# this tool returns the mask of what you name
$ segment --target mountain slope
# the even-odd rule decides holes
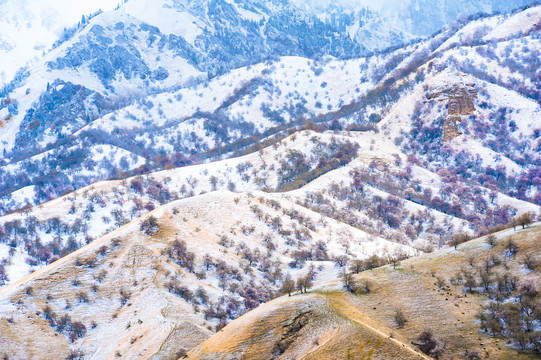
[[[476,354],[482,358],[498,359],[515,358],[525,359],[536,358],[535,354],[523,352],[505,342],[510,338],[494,338],[479,328],[478,315],[490,300],[480,285],[474,285],[472,292],[465,289],[463,283],[452,282],[456,274],[471,271],[475,273],[482,265],[475,262],[470,266],[468,258],[479,259],[493,258],[502,260],[506,265],[491,265],[490,272],[491,282],[503,274],[517,277],[518,284],[540,284],[539,267],[525,274],[521,259],[531,257],[539,261],[540,227],[520,232],[507,231],[498,235],[497,243],[493,248],[482,238],[463,244],[456,250],[447,250],[404,261],[397,267],[388,266],[355,275],[353,282],[359,284],[367,280],[372,284],[370,293],[353,294],[344,290],[339,280],[322,285],[307,293],[277,299],[238,319],[190,352],[187,358],[194,359],[240,358],[304,358],[308,359],[347,358],[349,352],[355,358],[369,355],[375,359],[398,358],[428,358],[423,355],[414,355],[410,349],[411,343],[420,343],[416,338],[425,328],[430,327],[434,334],[445,344],[442,359],[467,358],[468,354]],[[397,328],[395,321],[396,310],[401,310],[407,320],[404,326]],[[505,252],[511,237],[519,249],[517,253],[511,257]]]
[[[392,243],[382,242],[381,238],[423,250],[428,250],[442,246],[461,232],[473,233],[481,232],[526,212],[539,213],[539,206],[457,178],[455,187],[477,193],[476,199],[459,199],[446,191],[447,174],[427,170],[417,164],[409,162],[398,146],[374,133],[345,132],[338,134],[301,131],[257,152],[242,157],[158,172],[144,177],[137,176],[121,181],[101,182],[36,207],[0,218],[0,229],[3,235],[0,245],[0,256],[5,258],[4,267],[10,281],[15,281],[30,271],[37,269],[112,231],[160,206],[177,199],[185,199],[186,203],[198,204],[198,194],[220,197],[224,190],[235,192],[240,196],[263,197],[266,202],[275,201],[278,207],[269,214],[262,210],[261,204],[254,204],[253,215],[287,221],[296,214],[309,214],[310,223],[318,221],[336,223],[337,228],[343,227],[336,234],[326,233],[319,236],[336,239],[347,252],[353,245],[347,239],[354,232],[359,232],[359,237],[367,241],[355,250],[363,253],[390,248]],[[261,235],[256,232],[247,237],[257,241]],[[255,190],[265,190],[267,195],[253,195]],[[451,207],[458,201],[461,205],[461,212]],[[483,203],[485,207],[482,214],[479,210]]]
[[[208,329],[238,316],[272,298],[288,274],[296,278],[310,273],[316,283],[337,277],[341,269],[334,258],[347,255],[362,259],[378,253],[384,248],[391,253],[395,248],[406,256],[413,254],[413,249],[380,239],[368,239],[366,234],[330,219],[322,220],[319,216],[283,199],[262,193],[254,195],[241,195],[221,191],[172,202],[114,231],[82,248],[0,290],[2,317],[0,335],[3,341],[0,352],[12,357],[50,358],[51,354],[39,352],[52,337],[57,345],[54,356],[63,357],[71,350],[79,349],[89,356],[104,358],[119,352],[128,357],[149,357],[155,353],[163,359],[182,349],[188,350],[210,335]],[[18,341],[20,334],[35,333],[23,347]]]
[[[541,209],[541,129],[535,120],[541,115],[540,5],[497,16],[478,15],[462,20],[427,39],[362,58],[369,44],[355,35],[358,30],[400,43],[410,36],[399,21],[378,35],[369,29],[393,20],[374,9],[354,14],[333,6],[316,15],[282,0],[262,2],[212,0],[200,2],[160,1],[149,9],[147,0],[131,0],[116,10],[95,17],[3,90],[0,101],[0,146],[5,149],[0,168],[0,355],[18,358],[178,358],[187,354],[193,358],[247,357],[324,358],[374,356],[382,358],[427,358],[421,353],[452,358],[530,358],[538,349],[539,226],[526,231],[506,231],[485,243],[483,238],[461,245],[465,240],[536,220]],[[429,8],[435,21],[459,15],[445,6]],[[270,301],[297,286],[307,288],[314,282],[314,291]],[[417,14],[432,2],[405,2]],[[353,18],[367,20],[366,27],[350,28]],[[500,2],[480,2],[488,10]],[[434,328],[418,337],[428,322]]]
[[[0,146],[5,151],[0,182],[5,213],[29,204],[37,204],[98,180],[123,177],[130,173],[161,169],[178,154],[194,161],[231,155],[231,151],[249,146],[268,136],[303,124],[310,120],[327,124],[336,118],[345,124],[365,127],[378,121],[410,87],[421,82],[423,77],[454,64],[461,70],[516,90],[532,98],[538,96],[536,66],[525,67],[524,62],[535,64],[535,51],[528,52],[513,39],[497,37],[499,64],[486,68],[486,57],[493,57],[493,41],[475,41],[476,48],[471,48],[473,35],[488,36],[490,30],[504,25],[508,15],[476,18],[469,31],[462,27],[466,20],[426,41],[366,58],[342,60],[364,54],[362,42],[368,36],[351,37],[338,17],[319,19],[285,2],[245,4],[231,4],[225,1],[205,2],[200,6],[164,1],[148,10],[144,0],[132,0],[115,11],[102,14],[92,19],[70,39],[49,53],[32,68],[3,91],[0,106],[1,125]],[[515,32],[506,35],[522,38],[536,48],[535,29],[521,21],[522,33]],[[90,155],[98,151],[118,154],[94,161]],[[472,62],[456,61],[462,57],[461,52],[468,52]],[[441,44],[454,46],[444,53],[437,51]],[[63,162],[53,161],[61,153],[67,153]],[[406,73],[410,75],[407,82],[396,82]],[[538,10],[526,10],[534,20]],[[510,74],[498,82],[497,75]],[[503,51],[512,42],[512,52]],[[247,35],[234,29],[246,28]],[[295,82],[287,77],[296,72]],[[229,71],[247,64],[255,65]],[[430,61],[433,67],[421,66]],[[10,201],[13,192],[17,201]],[[515,54],[523,59],[516,62]]]
[[[102,11],[112,10],[119,2],[108,0],[71,2],[63,0],[45,1],[24,1],[2,0],[0,4],[3,15],[0,21],[0,54],[4,60],[0,72],[0,87],[10,82],[21,68],[26,68],[49,51],[56,42],[65,40],[70,36],[70,32],[74,32],[78,23],[101,10]]]
[[[488,13],[505,12],[529,2],[522,0],[515,0],[511,2],[482,1],[462,3],[458,6],[435,6],[431,1],[417,2],[403,2],[399,4],[375,4],[368,2],[350,2],[346,1],[320,4],[314,3],[308,8],[303,2],[292,1],[290,7],[297,8],[308,15],[317,14],[327,22],[332,21],[339,25],[336,29],[349,35],[370,50],[381,50],[390,46],[400,45],[415,38],[428,36],[456,20],[463,14],[468,15],[481,11]],[[45,4],[33,2],[31,7],[26,1],[3,0],[0,5],[5,15],[0,23],[1,35],[0,42],[0,52],[6,60],[0,74],[0,86],[9,83],[19,69],[33,63],[51,49],[55,42],[68,40],[80,25],[84,26],[88,20],[88,16],[99,11],[108,11],[121,5],[121,1],[102,0],[98,1],[81,1],[76,3],[59,0]],[[178,9],[189,8],[192,15],[185,13],[173,18],[166,9],[159,6],[142,6],[133,0],[123,7],[138,19],[150,24],[154,23],[166,34],[175,34],[182,37],[191,44],[202,32],[197,23],[201,24],[201,19],[193,21],[204,12],[199,8],[179,2],[170,1],[163,3],[171,8]],[[223,18],[236,11],[246,20],[259,21],[270,16],[266,9],[273,11],[288,3],[276,1],[262,7],[260,3],[232,3],[223,12],[217,11]],[[425,9],[436,9],[427,18]],[[392,27],[388,26],[382,29],[381,24],[398,23]],[[221,7],[220,3],[213,3],[213,8]],[[173,19],[156,23],[156,19]],[[417,23],[424,23],[423,27],[416,26]]]
[[[375,235],[424,249],[442,245],[461,231],[480,233],[525,212],[538,213],[541,199],[539,189],[539,129],[531,119],[537,117],[541,109],[535,98],[537,69],[531,67],[539,46],[534,22],[524,22],[522,32],[495,43],[477,39],[475,45],[455,47],[460,38],[467,38],[482,24],[487,24],[483,31],[488,35],[492,28],[516,29],[516,17],[475,20],[454,35],[443,35],[416,47],[373,58],[319,63],[300,58],[284,58],[275,65],[262,64],[237,70],[213,80],[208,84],[155,96],[141,108],[134,104],[84,126],[76,135],[91,134],[85,139],[4,167],[3,180],[8,186],[2,202],[5,210],[49,199],[102,176],[124,177],[133,172],[150,170],[148,149],[158,147],[154,162],[164,167],[184,166],[198,161],[197,157],[186,158],[183,154],[207,151],[219,157],[261,141],[277,145],[246,157],[160,173],[138,190],[129,185],[138,178],[130,178],[121,185],[113,181],[93,194],[92,188],[82,190],[83,200],[65,208],[66,228],[55,235],[60,247],[73,249],[168,201],[222,188],[240,192],[258,189],[276,191],[296,189],[315,179],[313,184],[294,194],[297,202],[312,210]],[[55,257],[22,250],[24,246],[39,236],[43,245],[48,245],[54,238],[45,222],[56,222],[54,213],[38,217],[41,223],[37,232],[35,218],[24,212],[1,219],[5,233],[2,258],[17,260],[6,264],[12,281]],[[289,126],[296,130],[303,125],[326,134],[305,133],[280,142]],[[302,98],[301,89],[310,95],[302,108],[296,108],[287,91],[293,91]],[[514,16],[536,19],[541,11],[536,7]],[[379,123],[361,127],[356,124],[377,119],[376,108],[385,115]],[[337,119],[334,137],[324,123]],[[295,161],[307,162],[301,174],[291,170],[298,165]],[[313,112],[313,124],[302,116],[306,108]],[[329,163],[326,158],[345,154],[339,162]],[[246,129],[252,134],[265,134],[243,140]],[[10,192],[22,183],[28,184],[12,196]],[[129,172],[121,175],[114,166],[120,166]],[[506,75],[495,81],[494,70]],[[522,43],[528,43],[533,50],[526,53]],[[450,66],[460,67],[464,72],[449,71]],[[321,81],[320,87],[309,87],[314,80]],[[426,51],[432,48],[440,49],[428,57]],[[373,80],[363,79],[363,74],[372,74]],[[317,96],[320,91],[326,91],[325,99]],[[337,132],[347,124],[350,131]],[[359,147],[354,152],[347,142]],[[384,69],[395,69],[377,76]],[[94,211],[98,202],[102,212]],[[348,164],[344,169],[328,172]],[[247,151],[258,150],[260,144]],[[384,209],[392,205],[393,212]]]
[[[238,358],[265,359],[275,358],[286,359],[300,358],[309,359],[327,359],[346,358],[348,347],[350,354],[359,356],[363,353],[356,349],[361,344],[365,343],[365,355],[372,349],[382,349],[377,352],[378,358],[409,359],[430,359],[395,339],[391,339],[377,330],[353,320],[337,308],[326,295],[308,294],[303,296],[294,296],[290,298],[282,298],[260,307],[234,322],[192,351],[187,358],[194,359]]]

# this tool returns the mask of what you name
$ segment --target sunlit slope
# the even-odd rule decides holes
[[[354,283],[362,284],[367,280],[372,284],[370,293],[355,294],[345,291],[340,279],[317,287],[305,294],[295,294],[277,299],[240,318],[190,352],[188,359],[267,359],[271,358],[290,359],[346,359],[349,350],[355,359],[371,352],[372,359],[415,359],[426,355],[416,355],[419,334],[428,327],[445,346],[441,359],[462,359],[474,353],[484,359],[534,359],[536,354],[521,351],[514,341],[491,336],[480,328],[478,315],[482,305],[488,305],[489,299],[478,281],[472,292],[467,291],[464,284],[450,284],[451,279],[463,270],[478,271],[487,258],[501,258],[501,263],[492,267],[491,276],[493,280],[504,274],[517,277],[519,286],[533,282],[538,288],[541,282],[539,265],[533,270],[525,270],[524,259],[531,258],[538,262],[541,258],[541,228],[537,226],[523,231],[510,230],[498,234],[495,246],[488,245],[484,237],[460,245],[457,250],[451,249],[426,255],[405,261],[394,269],[391,265],[354,275]],[[397,326],[394,315],[400,309],[407,319],[402,329]],[[508,256],[509,238],[518,246],[518,252],[512,257]]]

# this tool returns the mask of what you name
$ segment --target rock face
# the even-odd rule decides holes
[[[459,130],[459,124],[460,126],[462,120],[460,116],[450,116],[445,120],[444,125],[444,142],[448,142],[462,134]]]
[[[426,96],[428,100],[434,100],[447,106],[447,118],[445,119],[443,131],[444,133],[444,141],[448,142],[462,134],[459,128],[462,121],[462,116],[466,116],[472,114],[475,110],[475,106],[473,101],[477,98],[477,92],[473,83],[465,83],[459,80],[430,88]]]
[[[456,116],[469,115],[475,111],[475,107],[473,103],[473,99],[477,97],[477,93],[474,87],[474,84],[467,84],[463,87],[459,87],[451,89],[448,98],[448,112],[449,116]]]

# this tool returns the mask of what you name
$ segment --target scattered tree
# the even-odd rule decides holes
[[[151,215],[144,220],[143,220],[140,226],[140,230],[145,234],[149,236],[152,236],[158,232],[160,228],[157,218],[152,215]]]
[[[306,276],[297,279],[297,288],[301,293],[306,293],[308,289],[310,289],[313,285],[312,281],[310,277],[311,276]]]
[[[349,291],[353,292],[355,287],[354,288],[353,276],[351,273],[347,272],[345,272],[342,278],[342,282],[344,287],[347,291]]]
[[[490,245],[491,247],[495,246],[496,242],[497,239],[495,235],[491,234],[492,235],[487,236],[486,241],[486,243]]]
[[[450,244],[452,246],[454,246],[455,250],[457,249],[458,245],[459,245],[470,240],[471,238],[468,234],[464,233],[459,233],[461,234],[456,235],[451,239]]]
[[[85,356],[84,352],[83,352],[80,350],[71,350],[69,354],[67,355],[66,360],[84,360]]]
[[[394,314],[394,320],[398,328],[402,328],[406,324],[407,320],[402,310],[401,309],[397,309]]]
[[[431,329],[425,329],[416,339],[417,343],[416,344],[424,353],[437,359],[442,355],[445,350],[444,344],[436,337]]]
[[[529,212],[525,213],[524,213],[517,218],[516,220],[517,224],[521,225],[523,230],[525,227],[529,225],[533,222],[533,214]]]
[[[364,279],[359,282],[360,283],[355,284],[355,294],[366,294],[371,292],[373,287],[373,285],[371,281],[367,279]]]
[[[291,294],[295,289],[295,282],[291,277],[291,275],[287,274],[282,284],[282,286],[280,290],[281,293],[286,294],[287,292],[288,296],[291,296]]]

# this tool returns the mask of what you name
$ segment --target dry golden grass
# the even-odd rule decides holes
[[[536,356],[521,353],[507,345],[505,340],[492,338],[479,331],[476,315],[479,311],[481,304],[488,300],[484,294],[468,294],[463,291],[463,285],[449,285],[449,279],[462,268],[469,268],[469,258],[473,257],[475,266],[480,265],[482,260],[492,254],[502,254],[509,237],[503,237],[493,249],[485,242],[485,238],[477,239],[459,246],[458,250],[450,249],[406,261],[394,271],[390,265],[357,275],[357,280],[363,278],[370,279],[375,285],[372,293],[359,296],[348,295],[351,306],[362,314],[363,321],[391,330],[395,335],[411,341],[425,328],[431,328],[438,337],[445,342],[447,348],[445,358],[462,358],[466,349],[475,350],[488,359],[528,359]],[[534,228],[529,230],[517,232],[510,235],[520,246],[520,250],[515,259],[508,259],[508,270],[521,278],[525,276],[520,267],[521,257],[525,254],[530,254],[541,260],[541,228]],[[408,321],[402,329],[397,329],[393,319],[396,309],[402,310]],[[440,276],[446,280],[446,287],[438,289],[436,277]],[[539,268],[527,277],[534,278],[539,286]],[[503,272],[503,265],[494,269],[494,273]],[[333,294],[335,298],[341,295]]]
[[[262,306],[240,318],[200,345],[189,354],[189,359],[265,359],[276,358],[277,354],[272,352],[283,337],[281,330],[288,327],[303,309],[310,309],[312,316],[308,324],[296,333],[291,344],[279,359],[344,359],[348,358],[357,359],[415,359],[428,358],[411,344],[425,328],[431,328],[437,337],[445,343],[446,349],[442,359],[463,359],[466,349],[475,350],[485,359],[532,359],[538,357],[529,353],[523,353],[508,345],[505,339],[492,338],[480,331],[476,315],[488,298],[484,294],[465,293],[463,285],[451,285],[448,280],[462,268],[470,267],[470,257],[476,267],[489,255],[503,255],[509,236],[519,245],[520,249],[517,255],[493,270],[495,274],[505,270],[523,278],[532,278],[540,285],[540,267],[526,275],[521,264],[523,256],[530,254],[541,264],[541,226],[523,231],[505,231],[499,234],[500,238],[494,247],[489,246],[483,237],[460,245],[457,250],[449,249],[405,261],[396,269],[388,266],[365,272],[355,276],[355,280],[368,279],[374,284],[369,294],[355,295],[341,290],[341,280],[335,280],[308,294],[284,297]],[[397,309],[402,310],[408,320],[403,328],[398,329],[393,318]],[[437,285],[436,277],[444,277],[446,284],[441,290]]]
[[[462,267],[468,267],[472,256],[476,265],[491,254],[499,255],[505,251],[506,239],[500,239],[493,249],[481,238],[461,245],[458,250],[450,249],[405,261],[396,270],[389,266],[356,275],[354,280],[369,279],[374,284],[371,294],[357,295],[343,292],[340,279],[327,283],[308,294],[281,298],[261,306],[232,323],[203,343],[209,335],[190,305],[167,291],[163,286],[170,274],[178,274],[199,286],[196,276],[182,269],[161,252],[176,239],[184,240],[193,248],[212,249],[216,247],[219,229],[205,227],[205,220],[196,207],[185,210],[196,214],[188,220],[168,207],[151,213],[159,217],[160,231],[153,236],[142,235],[137,220],[11,285],[0,290],[0,305],[8,308],[0,317],[0,353],[16,354],[15,358],[58,359],[65,358],[71,347],[66,336],[56,333],[39,314],[48,304],[60,315],[68,313],[76,321],[83,321],[88,328],[91,321],[98,323],[97,331],[91,331],[75,344],[91,354],[95,354],[97,342],[103,348],[97,357],[116,358],[118,352],[125,358],[172,358],[180,347],[187,349],[199,344],[189,355],[192,359],[292,359],[409,359],[426,359],[411,343],[424,328],[429,327],[447,344],[446,359],[461,359],[466,348],[478,350],[485,359],[530,359],[533,355],[520,353],[507,345],[504,340],[492,339],[479,331],[475,316],[486,297],[482,295],[463,293],[463,286],[449,286],[449,278]],[[508,270],[518,276],[532,278],[540,285],[539,274],[541,266],[526,276],[520,263],[525,254],[530,254],[541,264],[540,227],[510,233],[521,249],[513,260],[507,261]],[[408,321],[403,328],[397,329],[392,318],[397,309],[402,310]],[[219,251],[214,255],[229,261],[236,260],[234,252]],[[126,304],[121,305],[119,291],[126,289],[131,295]],[[436,286],[436,276],[445,277],[447,284],[442,290]],[[88,295],[89,303],[78,301],[80,291]],[[96,256],[104,245],[108,248],[106,256]],[[97,281],[101,272],[107,273],[103,280]],[[504,271],[501,264],[494,272]],[[94,266],[86,266],[93,259]]]
[[[334,306],[332,296],[314,293],[301,296],[283,297],[269,304],[260,307],[229,325],[221,331],[189,353],[189,359],[248,359],[259,360],[276,358],[285,359],[347,359],[349,353],[352,359],[362,359],[363,355],[367,356],[373,351],[372,359],[423,359],[422,355],[405,349],[405,346],[383,334],[353,319],[339,307]],[[306,319],[303,327],[295,327],[299,318]],[[280,344],[284,347],[281,353],[277,350]]]

